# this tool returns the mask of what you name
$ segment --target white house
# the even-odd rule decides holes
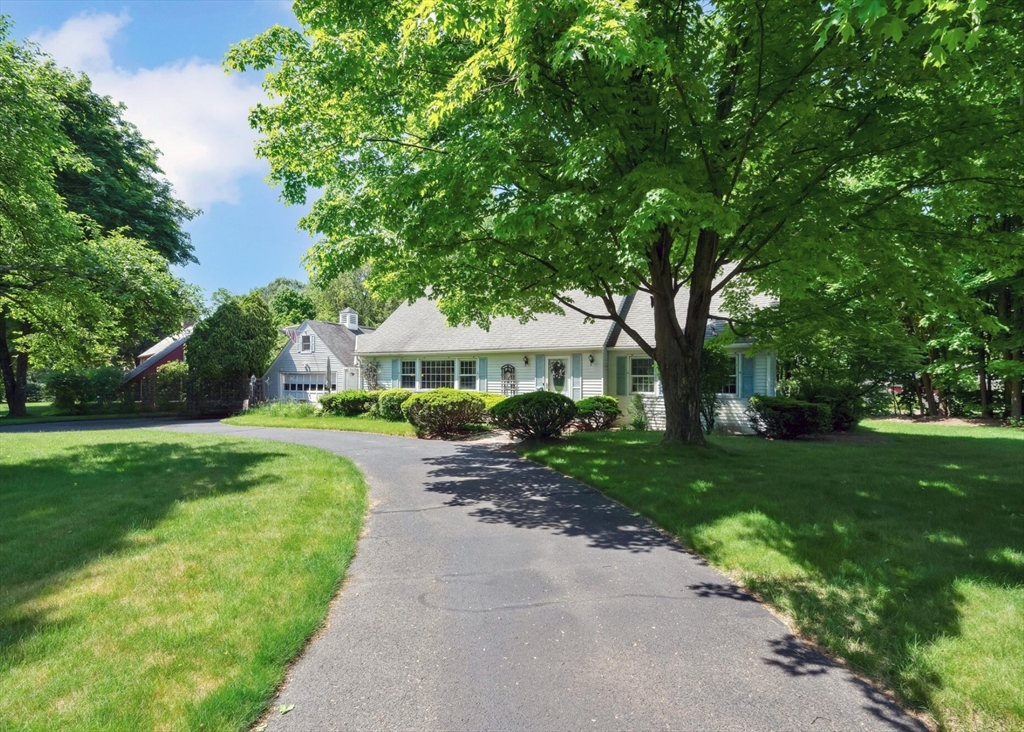
[[[625,414],[632,394],[643,395],[652,428],[664,427],[664,404],[654,363],[619,326],[604,319],[588,323],[571,309],[564,314],[542,314],[524,324],[511,317],[494,318],[488,331],[476,325],[449,327],[434,302],[424,299],[400,306],[375,332],[358,336],[355,353],[363,366],[376,363],[379,388],[403,388],[420,391],[443,387],[510,395],[545,389],[563,393],[575,400],[598,395],[616,395]],[[728,429],[750,431],[745,413],[748,398],[755,393],[774,395],[776,361],[774,353],[757,352],[749,341],[730,344],[736,370],[720,400],[718,422]],[[617,300],[618,310],[629,326],[652,344],[654,340],[653,309],[647,296],[640,293]],[[578,306],[593,313],[607,312],[599,299],[568,292]],[[711,319],[706,338],[725,331],[723,319]],[[681,320],[685,315],[687,295],[682,293],[675,304]],[[712,314],[726,316],[720,296],[712,302]],[[773,299],[759,296],[751,303],[756,307],[771,306]]]
[[[357,335],[373,333],[373,329],[360,327],[357,312],[348,307],[339,313],[339,323],[311,320],[305,320],[299,325],[283,329],[290,339],[271,364],[264,377],[266,388],[266,399],[273,400],[317,401],[324,392],[360,388],[360,375],[354,354]]]

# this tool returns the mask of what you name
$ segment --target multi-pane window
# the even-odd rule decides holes
[[[325,373],[306,372],[304,373],[290,373],[284,374],[284,379],[283,390],[288,393],[303,392],[317,392],[332,391],[336,389],[336,374],[332,374],[332,381],[334,382],[329,389],[328,387]]]
[[[312,335],[308,334],[304,334],[300,336],[300,352],[305,353],[312,352],[313,346]]]
[[[649,358],[634,358],[630,358],[631,370],[631,392],[648,393],[653,393],[655,389],[655,372],[653,359]]]
[[[411,390],[416,388],[416,360],[401,361],[401,388]]]
[[[464,390],[477,390],[477,364],[476,360],[460,360],[459,365],[459,389]]]
[[[723,388],[721,389],[721,393],[728,394],[736,394],[737,392],[739,356],[732,359],[732,366],[731,371],[726,378]]]
[[[455,360],[435,360],[431,361],[425,360],[421,362],[421,389],[448,388],[454,388],[455,368]]]

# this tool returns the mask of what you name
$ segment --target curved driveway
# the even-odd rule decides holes
[[[372,510],[348,577],[323,629],[292,668],[275,704],[295,705],[289,714],[271,714],[268,730],[911,730],[924,732],[927,727],[899,710],[887,698],[795,639],[781,622],[725,578],[627,510],[581,484],[492,445],[428,441],[344,432],[236,427],[206,422],[167,425],[164,429],[278,440],[319,447],[353,459],[368,477]]]

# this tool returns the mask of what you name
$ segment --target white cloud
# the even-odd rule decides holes
[[[32,38],[61,65],[88,74],[95,90],[127,105],[125,115],[162,153],[160,163],[178,196],[192,206],[205,207],[217,202],[239,203],[239,180],[246,175],[266,171],[266,164],[257,159],[253,151],[255,132],[248,126],[248,110],[266,97],[258,85],[247,83],[236,75],[227,76],[219,65],[195,59],[181,60],[155,68],[128,71],[112,64],[110,44],[130,20],[126,14],[81,14],[69,19],[58,30],[37,32]]]

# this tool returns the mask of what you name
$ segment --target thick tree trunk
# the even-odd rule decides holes
[[[939,416],[939,407],[935,397],[934,387],[932,381],[932,375],[928,372],[922,372],[921,377],[921,389],[923,398],[927,408],[928,416],[935,417]]]
[[[9,337],[7,317],[6,311],[0,310],[0,375],[2,375],[7,403],[9,408],[9,417],[20,417],[27,416],[27,354],[12,352]]]
[[[665,232],[652,250],[650,269],[654,311],[656,360],[660,369],[664,396],[666,427],[663,442],[703,446],[705,442],[700,416],[700,389],[701,358],[711,301],[719,237],[717,232],[703,229],[698,236],[690,285],[685,325],[680,325],[676,313],[673,269],[671,261],[671,237]]]
[[[988,389],[987,356],[987,351],[984,346],[979,349],[979,364],[978,371],[980,404],[982,417],[987,418],[991,418],[993,414],[990,395]]]

